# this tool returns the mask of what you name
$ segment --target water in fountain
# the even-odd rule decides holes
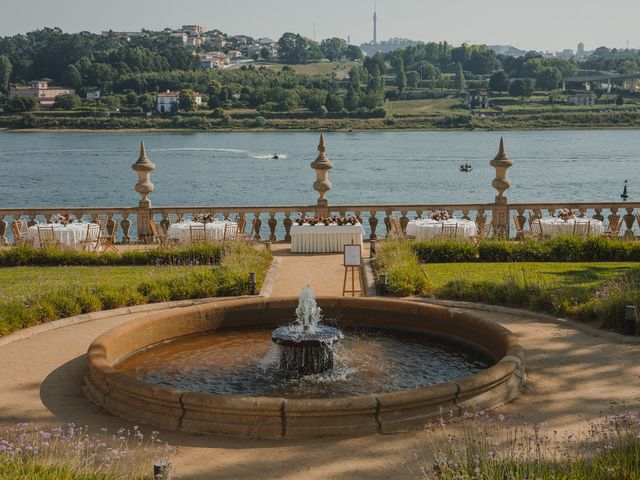
[[[300,296],[298,306],[296,310],[296,320],[293,324],[281,327],[272,332],[272,342],[280,346],[280,369],[290,376],[298,377],[326,372],[333,368],[333,345],[344,337],[342,332],[336,328],[319,324],[322,314],[321,310],[310,287],[305,286]]]

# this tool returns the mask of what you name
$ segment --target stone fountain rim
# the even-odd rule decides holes
[[[458,410],[464,405],[486,407],[506,402],[517,396],[524,381],[524,352],[517,339],[510,331],[498,324],[455,309],[405,300],[349,297],[318,297],[318,304],[324,309],[346,310],[352,316],[373,310],[404,315],[400,319],[404,322],[406,317],[417,318],[442,327],[439,332],[425,327],[418,328],[401,325],[395,330],[414,331],[468,340],[458,335],[451,335],[451,325],[464,325],[464,332],[475,332],[471,338],[481,347],[493,353],[497,363],[474,375],[453,381],[395,392],[331,398],[293,399],[278,397],[252,397],[187,391],[176,388],[149,384],[124,374],[115,368],[120,361],[135,352],[161,342],[187,335],[210,332],[220,328],[260,328],[265,324],[249,324],[245,318],[248,313],[263,312],[263,316],[283,310],[293,312],[298,298],[265,298],[258,297],[223,301],[153,312],[112,329],[99,336],[89,347],[87,357],[89,372],[85,379],[85,392],[91,400],[115,414],[162,428],[254,438],[279,437],[272,433],[247,431],[246,426],[239,430],[232,425],[236,418],[228,418],[222,427],[208,425],[207,414],[238,416],[251,412],[262,419],[272,417],[297,416],[313,423],[327,415],[347,415],[356,417],[358,412],[367,412],[371,416],[367,430],[374,424],[377,431],[382,431],[380,415],[387,410],[398,417],[391,423],[425,416],[418,411],[443,402]],[[497,395],[488,395],[495,389],[508,384],[517,386]],[[153,409],[165,412],[168,418],[158,418]],[[481,331],[488,339],[484,345],[478,340]],[[324,435],[307,432],[303,437]],[[357,324],[365,326],[380,326],[363,322]],[[291,438],[301,438],[298,433]]]

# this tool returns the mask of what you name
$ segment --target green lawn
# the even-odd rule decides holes
[[[405,115],[452,114],[452,107],[461,105],[461,100],[456,98],[447,97],[439,99],[402,100],[398,101],[389,101],[384,104],[389,114]],[[458,113],[464,113],[463,110]]]
[[[515,277],[519,279],[551,286],[598,286],[632,269],[640,269],[640,263],[626,262],[569,263],[522,262],[524,263],[458,263],[428,264],[423,266],[424,271],[436,291],[451,280],[465,280],[469,282],[475,282],[490,281],[499,282],[506,278],[511,278]]]
[[[193,273],[200,273],[211,269],[211,266],[156,267],[152,266],[121,266],[75,267],[26,267],[0,268],[0,301],[10,300],[39,292],[49,291],[53,289],[83,286],[91,288],[105,286],[118,288],[126,286],[137,285],[142,281],[147,280],[165,279],[166,280],[180,278]]]

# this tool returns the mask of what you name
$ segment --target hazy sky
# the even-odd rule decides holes
[[[268,36],[276,40],[285,31],[299,32],[313,39],[315,21],[317,40],[331,36],[348,37],[356,44],[372,40],[372,20],[373,0],[189,0],[185,1],[167,0],[3,0],[0,12],[0,35],[12,35],[47,26],[58,26],[66,31],[82,31],[158,29],[196,23],[211,29],[216,28],[231,34],[243,33],[257,37]],[[613,47],[640,47],[640,0],[619,0],[613,3],[591,0],[486,0],[482,2],[475,0],[377,0],[378,20],[378,38],[403,37],[426,41],[446,40],[455,44],[463,43],[511,44],[522,49],[553,50],[573,48],[582,40],[589,50],[602,45]]]

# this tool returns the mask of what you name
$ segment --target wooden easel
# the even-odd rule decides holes
[[[361,245],[357,244],[344,245],[344,263],[345,269],[343,285],[343,297],[350,293],[354,298],[357,294],[364,295],[361,265]],[[347,290],[347,285],[349,274],[351,274],[351,289]],[[357,285],[357,289],[356,286],[356,277],[358,278]]]

